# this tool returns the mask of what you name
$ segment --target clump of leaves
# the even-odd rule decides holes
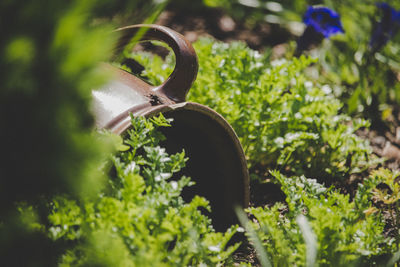
[[[368,181],[370,184],[374,185],[372,192],[372,199],[375,205],[367,210],[366,213],[382,213],[388,226],[389,231],[387,234],[395,238],[395,244],[397,249],[399,249],[400,241],[400,173],[396,171],[394,172],[390,170],[381,168],[373,172],[372,173]]]
[[[390,244],[393,243],[393,238],[383,236],[384,224],[382,218],[379,214],[367,214],[366,210],[372,207],[371,197],[373,190],[372,183],[360,184],[357,196],[351,202],[348,196],[330,188],[326,188],[314,179],[308,179],[303,176],[287,178],[275,170],[272,174],[286,194],[286,204],[278,203],[271,208],[263,207],[252,208],[248,210],[256,219],[252,224],[262,242],[271,262],[275,266],[349,266],[371,264],[382,264],[382,261],[389,261],[388,257],[383,255],[395,252]]]
[[[180,195],[183,188],[194,183],[187,177],[173,177],[186,163],[184,151],[170,156],[158,143],[165,138],[157,129],[162,126],[166,127],[170,126],[169,121],[161,115],[152,119],[132,118],[132,128],[128,132],[124,141],[120,138],[117,146],[120,151],[113,158],[113,170],[106,189],[101,192],[96,199],[78,202],[65,196],[56,197],[51,204],[52,212],[49,218],[51,226],[47,229],[50,237],[58,242],[72,242],[78,244],[63,255],[61,262],[66,265],[83,266],[100,264],[102,266],[190,266],[205,264],[214,266],[226,262],[239,244],[227,247],[227,243],[236,231],[236,227],[229,228],[226,233],[216,233],[212,227],[210,219],[201,213],[199,208],[210,209],[208,201],[201,197],[196,196],[189,202],[185,202]]]
[[[252,173],[256,170],[278,169],[288,174],[303,175],[310,177],[317,177],[322,180],[339,180],[364,170],[372,164],[371,149],[368,142],[357,137],[354,132],[359,128],[370,126],[366,120],[354,120],[339,112],[342,106],[340,102],[332,96],[331,88],[326,85],[321,86],[308,80],[304,74],[307,67],[316,61],[305,57],[295,58],[291,61],[282,60],[269,63],[268,57],[250,49],[240,42],[229,44],[220,43],[209,39],[202,39],[194,44],[200,63],[198,76],[188,96],[190,101],[201,103],[214,109],[225,117],[235,130],[239,137],[246,154]],[[134,55],[135,59],[144,63],[148,67],[144,74],[154,83],[160,83],[171,70],[171,60],[167,60],[161,68],[153,65],[160,65],[160,60],[151,61],[147,55]],[[155,68],[158,72],[151,72]],[[160,77],[160,72],[165,75]]]

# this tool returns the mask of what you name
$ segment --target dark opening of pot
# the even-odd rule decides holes
[[[190,177],[196,183],[194,186],[188,187],[183,191],[183,198],[189,202],[196,195],[202,196],[209,200],[212,211],[209,215],[211,217],[213,226],[217,231],[221,231],[225,230],[233,224],[238,223],[234,209],[235,204],[246,208],[248,202],[249,194],[247,169],[242,150],[235,134],[228,124],[216,113],[197,104],[192,104],[196,110],[184,108],[163,112],[165,117],[169,118],[173,118],[172,127],[162,127],[161,130],[167,139],[162,145],[166,148],[169,153],[181,152],[183,148],[186,155],[189,159],[184,169],[175,176],[179,178],[183,175]]]

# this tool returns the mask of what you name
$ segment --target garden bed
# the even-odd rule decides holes
[[[393,26],[398,24],[400,6],[395,0],[377,4],[371,0],[356,2],[349,0],[312,2],[322,4],[309,7],[305,1],[229,0],[194,0],[189,5],[185,0],[166,1],[94,1],[23,2],[7,1],[0,10],[1,20],[7,22],[0,43],[0,63],[2,86],[0,93],[2,155],[0,186],[0,257],[6,266],[245,266],[251,265],[274,266],[398,266],[400,257],[400,186],[399,182],[400,122],[400,38]],[[170,27],[186,36],[192,42],[199,59],[199,72],[186,100],[202,104],[221,114],[235,131],[241,143],[250,175],[251,198],[249,209],[234,208],[230,215],[236,215],[240,223],[217,229],[209,217],[215,199],[206,200],[207,194],[183,197],[185,190],[194,184],[197,172],[217,180],[218,172],[208,176],[208,168],[198,161],[193,172],[184,172],[194,155],[180,147],[173,121],[160,115],[151,118],[131,117],[132,128],[122,137],[105,131],[95,131],[90,106],[93,89],[109,83],[110,74],[97,66],[106,60],[125,71],[134,73],[152,84],[161,84],[173,70],[176,62],[166,49],[154,49],[153,44],[131,51],[134,41],[121,53],[111,54],[117,38],[116,27],[139,22],[151,23],[158,17],[157,23]],[[212,148],[198,143],[195,151],[205,153]],[[210,157],[207,164],[218,170],[215,157]],[[159,104],[160,99],[151,94],[151,105]],[[168,138],[173,139],[173,152],[168,145]],[[143,48],[156,51],[152,54],[143,52]],[[203,191],[210,186],[199,183]]]

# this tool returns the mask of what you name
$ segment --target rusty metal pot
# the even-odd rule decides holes
[[[142,39],[163,41],[174,50],[176,61],[175,69],[166,81],[159,86],[153,86],[143,81],[130,73],[107,64],[106,70],[115,73],[113,80],[102,88],[93,91],[93,104],[97,127],[106,128],[117,134],[123,134],[131,127],[129,112],[136,116],[150,117],[161,112],[168,118],[173,118],[172,127],[167,127],[162,130],[167,139],[164,145],[169,153],[175,153],[184,150],[189,159],[181,174],[189,176],[195,181],[197,185],[187,188],[183,193],[183,197],[188,200],[195,195],[205,196],[209,201],[212,209],[211,217],[216,230],[224,230],[232,224],[237,222],[233,206],[238,205],[247,208],[249,201],[249,176],[243,150],[237,136],[232,128],[223,117],[208,107],[195,103],[185,102],[185,97],[197,75],[198,66],[197,57],[191,44],[180,34],[166,27],[155,25],[135,25],[118,29],[123,34],[118,44],[119,48],[124,46],[140,28],[146,28],[147,32]]]

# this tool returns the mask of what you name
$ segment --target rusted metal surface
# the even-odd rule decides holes
[[[192,46],[183,36],[168,28],[155,25],[137,25],[118,29],[123,33],[118,45],[119,49],[129,41],[132,36],[141,26],[149,29],[142,39],[149,40],[159,40],[164,42],[172,48],[176,57],[176,65],[174,71],[166,81],[159,86],[153,86],[127,72],[112,66],[105,64],[104,71],[112,73],[114,78],[111,82],[102,88],[93,91],[93,109],[95,113],[97,127],[108,129],[114,133],[124,135],[131,125],[129,115],[149,117],[160,113],[169,118],[173,118],[172,127],[167,127],[162,130],[167,139],[163,145],[169,153],[175,153],[184,150],[189,159],[187,166],[178,174],[190,176],[197,184],[183,191],[183,197],[189,201],[194,195],[205,196],[210,202],[212,211],[210,215],[217,230],[224,230],[232,224],[237,222],[233,208],[235,204],[247,208],[249,201],[249,176],[246,162],[242,147],[237,136],[232,128],[224,118],[208,107],[195,103],[185,102],[186,95],[196,77],[198,68],[196,55]]]

